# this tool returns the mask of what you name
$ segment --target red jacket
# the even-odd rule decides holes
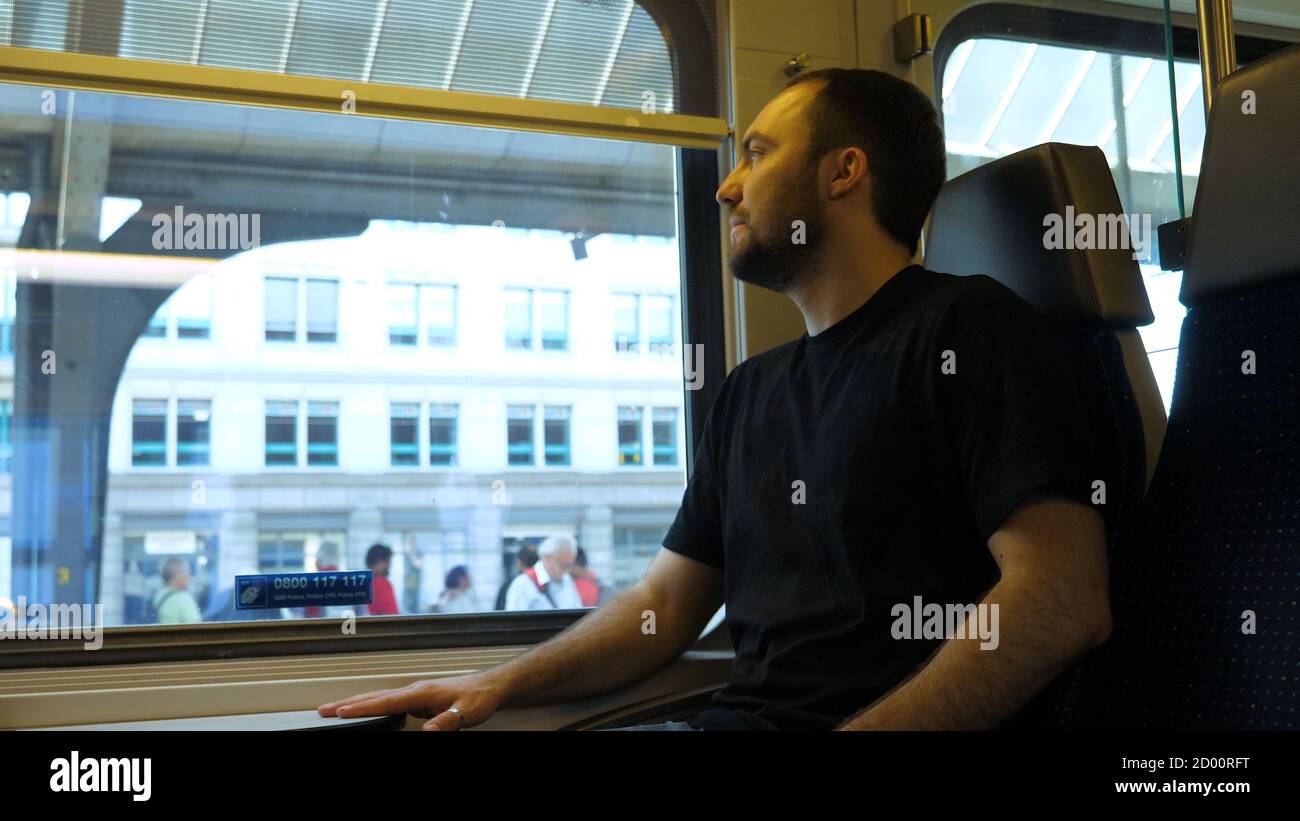
[[[400,612],[391,582],[386,577],[375,575],[373,579],[373,597],[372,602],[368,607],[368,615],[396,615]]]
[[[575,579],[575,585],[579,593],[583,607],[595,607],[599,601],[599,586],[598,581],[594,573],[589,572]]]

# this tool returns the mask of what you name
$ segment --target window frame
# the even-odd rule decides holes
[[[687,443],[684,466],[688,476],[700,430],[725,375],[724,312],[721,225],[712,196],[730,163],[732,136],[726,119],[716,114],[720,105],[680,78],[720,75],[721,51],[713,53],[699,8],[660,0],[638,0],[663,27],[681,110],[712,111],[707,114],[656,113],[653,117],[629,117],[627,110],[408,87],[179,64],[167,64],[97,55],[0,46],[0,83],[138,95],[340,114],[340,100],[351,94],[366,101],[354,116],[486,127],[659,144],[674,148],[675,161],[681,337],[683,345],[702,345],[701,354],[692,364],[703,372],[698,387],[683,389]],[[286,620],[184,625],[107,626],[102,650],[87,654],[78,639],[4,643],[0,648],[0,668],[69,667],[347,652],[532,644],[547,640],[583,616],[586,610],[367,617],[364,636],[342,636],[334,620]],[[285,275],[299,281],[295,342],[306,345],[305,276]],[[160,290],[141,301],[151,316],[174,291]],[[305,460],[302,423],[299,418],[295,431],[297,462]],[[40,289],[31,296],[37,311],[50,300]],[[101,471],[86,478],[103,488],[108,473]],[[36,406],[14,402],[14,414],[32,411]],[[286,344],[288,340],[266,340],[263,321],[261,344]],[[97,573],[93,599],[100,600]],[[102,530],[87,534],[102,540]]]
[[[1147,10],[1128,8],[1123,10],[1136,16],[1117,16],[1098,12],[1068,10],[995,2],[969,7],[955,14],[942,28],[937,37],[933,57],[934,97],[940,99],[944,73],[949,59],[958,46],[969,39],[986,38],[1091,49],[1163,60],[1166,56],[1163,21],[1159,11],[1151,10],[1148,20],[1135,15]],[[1238,65],[1243,66],[1291,43],[1235,32]],[[1174,58],[1200,63],[1197,28],[1175,23],[1172,32]]]

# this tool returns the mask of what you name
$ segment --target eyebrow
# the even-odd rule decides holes
[[[752,132],[744,138],[742,145],[742,150],[748,151],[753,140],[759,140],[770,144],[774,144],[774,140],[767,135],[761,132]]]

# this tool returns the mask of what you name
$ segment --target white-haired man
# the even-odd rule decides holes
[[[539,559],[533,566],[526,568],[511,582],[506,595],[505,609],[509,611],[560,609],[579,609],[583,607],[580,594],[570,573],[576,559],[576,551],[573,539],[567,535],[547,537],[538,548]]]

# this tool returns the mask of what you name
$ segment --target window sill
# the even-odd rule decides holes
[[[314,709],[320,704],[370,690],[403,687],[421,679],[459,675],[491,668],[530,648],[521,646],[266,659],[34,671],[10,676],[0,688],[0,729],[123,730],[304,730],[338,728],[341,720],[318,718]],[[476,730],[555,730],[600,724],[655,704],[714,689],[726,680],[733,657],[729,650],[692,650],[658,673],[627,688],[595,698],[546,707],[502,711]],[[407,716],[405,729],[419,729],[423,720]]]

